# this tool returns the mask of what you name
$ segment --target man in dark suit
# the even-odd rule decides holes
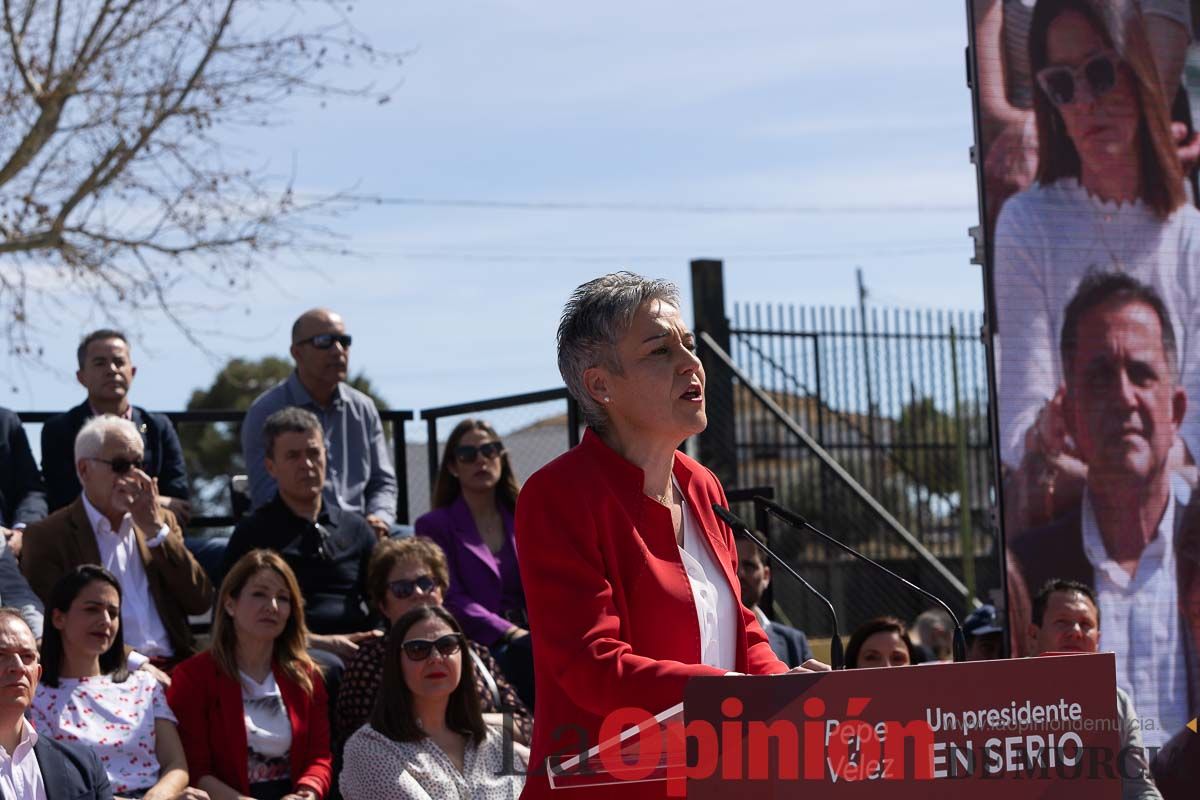
[[[19,555],[21,544],[21,531],[24,527],[45,517],[48,510],[44,483],[33,457],[21,422],[17,414],[7,409],[0,408],[0,531],[9,541],[9,545],[15,555]]]
[[[184,545],[182,533],[172,513],[159,503],[156,482],[141,469],[143,451],[141,435],[131,421],[105,414],[89,420],[81,430],[75,446],[76,466],[84,487],[79,498],[26,530],[22,570],[35,592],[48,604],[53,587],[63,574],[83,563],[101,564],[114,574],[122,586],[122,625],[126,645],[165,666],[193,654],[195,647],[187,616],[209,611],[214,591],[204,571]]]
[[[738,574],[742,603],[755,614],[768,637],[770,645],[777,657],[791,668],[797,667],[814,656],[805,634],[798,629],[769,620],[758,605],[771,580],[771,569],[763,560],[760,550],[749,542],[740,537],[736,541],[738,560]],[[761,535],[756,531],[752,534],[761,539]]]
[[[0,608],[0,747],[8,763],[0,773],[0,796],[25,800],[111,800],[113,795],[109,780],[95,752],[87,748],[61,743],[52,739],[50,730],[37,733],[25,717],[42,673],[37,645],[32,632],[14,609]]]
[[[87,391],[87,399],[79,405],[46,421],[42,431],[42,465],[48,491],[49,511],[55,511],[66,506],[78,497],[81,489],[73,453],[76,436],[87,420],[101,414],[109,414],[131,420],[143,439],[143,469],[150,477],[158,479],[160,505],[170,510],[185,526],[191,513],[186,472],[181,444],[169,418],[131,405],[128,395],[137,370],[132,361],[128,342],[124,334],[116,330],[101,329],[88,334],[77,349],[78,370],[76,378]]]
[[[1117,654],[1117,682],[1144,718],[1143,734],[1147,747],[1158,747],[1196,713],[1200,680],[1195,657],[1200,639],[1200,566],[1195,526],[1186,525],[1182,482],[1173,478],[1172,459],[1188,399],[1178,379],[1180,367],[1174,329],[1163,301],[1155,291],[1125,274],[1099,273],[1085,279],[1066,308],[1059,345],[1065,384],[1063,405],[1065,426],[1088,469],[1082,504],[1049,525],[1013,539],[1008,551],[1010,624],[1016,632],[1025,631],[1032,616],[1032,591],[1054,577],[1079,582],[1094,592],[1097,606],[1112,623],[1105,635],[1106,647]]]

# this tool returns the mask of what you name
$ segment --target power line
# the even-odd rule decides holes
[[[338,202],[395,206],[489,210],[579,212],[584,211],[661,214],[712,215],[856,215],[955,213],[977,211],[975,204],[887,204],[827,205],[663,203],[650,203],[627,201],[595,202],[585,201],[511,201],[453,198],[408,197],[359,194],[344,194],[326,198],[326,202]]]

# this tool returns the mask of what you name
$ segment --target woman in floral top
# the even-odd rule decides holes
[[[113,574],[96,565],[83,565],[64,575],[52,590],[41,651],[43,674],[29,714],[36,731],[60,741],[76,742],[98,753],[117,798],[145,798],[149,800],[200,797],[188,789],[188,771],[174,716],[166,702],[164,689],[148,671],[127,672],[120,622],[121,589]]]
[[[450,579],[445,554],[435,542],[419,537],[401,539],[386,539],[377,545],[368,564],[367,585],[371,600],[391,625],[410,609],[425,605],[442,605],[443,596]],[[338,742],[343,744],[356,730],[368,721],[382,681],[387,637],[370,640],[362,644],[346,668],[337,700],[336,733]],[[465,653],[470,664],[485,723],[498,728],[502,726],[505,713],[511,714],[513,722],[513,740],[528,744],[532,729],[532,716],[486,647],[468,638]]]

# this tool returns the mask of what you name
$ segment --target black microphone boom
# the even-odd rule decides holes
[[[896,573],[818,529],[800,515],[778,504],[759,495],[755,495],[752,501],[766,508],[768,512],[795,528],[808,530],[856,558],[869,564],[938,604],[951,616],[955,626],[953,644],[954,662],[962,662],[966,660],[966,651],[965,636],[958,618],[949,606],[939,597],[909,581]]]
[[[717,515],[736,533],[741,535],[761,550],[823,602],[828,607],[832,625],[832,632],[830,657],[832,670],[840,670],[844,668],[844,650],[839,631],[837,616],[832,603],[780,557],[750,532],[746,524],[728,509],[714,502],[712,507]]]

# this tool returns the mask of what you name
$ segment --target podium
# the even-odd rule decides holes
[[[573,787],[610,787],[612,796],[630,784],[661,783],[663,797],[756,799],[807,796],[826,798],[969,798],[976,800],[1052,797],[1058,799],[1119,800],[1123,767],[1121,726],[1116,711],[1115,655],[1104,653],[1047,656],[1038,658],[787,675],[696,678],[688,683],[683,702],[653,715],[641,709],[616,709],[605,722],[600,743],[581,755],[547,760],[550,786],[568,800]]]

